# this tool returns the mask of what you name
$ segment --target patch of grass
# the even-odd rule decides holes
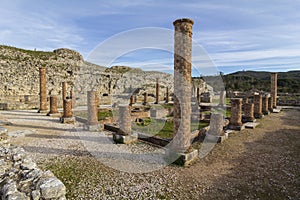
[[[113,116],[113,112],[110,110],[106,111],[99,111],[98,114],[98,121],[100,121],[106,119],[108,117],[112,117]]]
[[[173,108],[174,106],[175,105],[171,104],[167,103],[169,104],[162,104],[161,106],[165,109]]]
[[[173,138],[174,134],[174,125],[173,121],[168,121],[158,120],[147,118],[146,118],[143,123],[138,123],[133,125],[133,129],[137,131],[143,132],[152,135],[154,135],[161,138]],[[191,131],[198,130],[209,125],[208,123],[200,122],[201,123],[193,122],[191,124]]]

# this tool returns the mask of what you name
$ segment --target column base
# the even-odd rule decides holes
[[[75,122],[75,117],[65,118],[66,117],[61,117],[60,120],[61,123],[72,124],[76,123]]]
[[[164,158],[168,161],[172,162],[174,164],[182,166],[186,166],[190,165],[193,161],[195,161],[198,156],[198,150],[194,149],[190,152],[184,153],[180,153],[172,151],[169,149],[168,148],[165,155],[166,157]]]
[[[206,137],[206,141],[210,141],[214,143],[217,142],[217,143],[221,143],[225,141],[228,137],[228,133],[225,132],[224,135],[218,135],[220,136],[210,134],[206,134],[205,139]]]
[[[259,123],[249,122],[248,122],[244,124],[245,128],[252,129],[256,128],[257,125],[258,127]]]
[[[272,111],[272,113],[278,113],[282,110],[279,108],[273,108]]]
[[[256,122],[256,119],[254,118],[243,118],[242,121],[243,123],[250,122]]]
[[[48,113],[48,110],[43,110],[39,109],[38,112],[39,113],[45,114]]]
[[[93,131],[99,131],[101,128],[101,124],[96,124],[94,125],[84,125],[84,130]]]
[[[47,116],[54,117],[61,117],[61,113],[47,113]]]
[[[269,115],[271,113],[268,111],[263,111],[263,115]]]
[[[264,117],[264,115],[262,114],[254,114],[254,116],[256,119],[260,119]]]
[[[233,130],[237,130],[240,131],[246,128],[245,127],[244,125],[239,126],[229,125],[229,129]]]
[[[122,135],[117,133],[113,133],[113,139],[116,143],[123,144],[128,144],[136,142],[138,139],[138,135],[137,133],[133,133],[130,135]]]

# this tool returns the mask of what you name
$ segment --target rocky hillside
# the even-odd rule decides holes
[[[57,95],[61,96],[61,82],[65,81],[68,82],[68,92],[73,86],[78,102],[84,104],[85,95],[88,90],[95,90],[99,92],[99,96],[110,96],[122,94],[137,93],[141,99],[143,91],[147,91],[150,97],[155,95],[155,86],[156,78],[159,78],[160,88],[160,96],[163,97],[165,95],[166,87],[169,87],[172,94],[173,90],[173,75],[164,73],[144,71],[138,69],[121,66],[116,66],[109,68],[97,65],[84,61],[82,57],[79,53],[72,50],[62,48],[49,52],[27,50],[6,46],[0,46],[0,103],[24,102],[30,97],[35,102],[34,105],[38,106],[39,82],[39,67],[47,67],[47,85],[48,95]]]

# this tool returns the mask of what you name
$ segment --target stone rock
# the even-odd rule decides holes
[[[7,200],[30,200],[30,198],[23,193],[18,191],[14,192],[14,193],[9,195],[4,198]]]
[[[26,170],[31,170],[36,168],[36,163],[34,163],[30,158],[25,158],[23,161],[22,165],[21,163],[21,169]]]
[[[52,199],[59,198],[66,195],[66,189],[63,183],[58,179],[54,177],[50,177],[52,178],[44,178],[40,180],[37,184],[37,189],[39,189],[41,194],[41,197],[44,199]]]
[[[31,192],[31,199],[34,200],[39,200],[41,195],[39,190],[35,190]]]

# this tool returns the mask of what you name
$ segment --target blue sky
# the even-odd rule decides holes
[[[300,70],[300,0],[234,0],[188,1],[176,0],[172,1],[128,0],[71,0],[1,0],[0,15],[0,44],[8,45],[28,49],[34,49],[48,51],[63,47],[74,49],[82,54],[86,60],[90,59],[89,54],[101,43],[114,35],[133,29],[147,27],[158,27],[173,30],[173,21],[180,18],[187,17],[193,19],[195,23],[193,27],[193,38],[195,43],[203,48],[203,53],[207,52],[207,56],[216,67],[216,71],[228,73],[241,70],[279,71]],[[139,49],[122,55],[115,60],[113,64],[124,64],[149,70],[169,71],[172,67],[173,57],[172,53],[157,49]],[[199,55],[194,55],[196,62]],[[107,54],[113,49],[107,49]]]

